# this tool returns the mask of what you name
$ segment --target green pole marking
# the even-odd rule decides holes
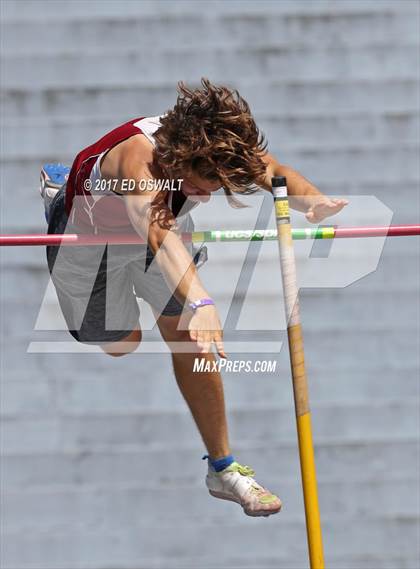
[[[277,231],[273,229],[267,230],[230,230],[210,231],[192,232],[192,242],[238,242],[261,241],[273,241],[277,240]],[[335,229],[332,225],[331,227],[311,228],[306,228],[292,229],[292,236],[294,240],[315,239],[333,239],[335,234]]]

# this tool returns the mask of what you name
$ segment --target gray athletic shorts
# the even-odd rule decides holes
[[[99,246],[47,246],[47,261],[52,280],[55,286],[60,306],[70,333],[75,339],[82,343],[99,344],[117,341],[128,335],[138,324],[140,312],[136,296],[143,299],[160,314],[167,316],[176,316],[181,314],[183,307],[171,293],[162,274],[153,258],[153,254],[146,245],[103,245]],[[65,185],[52,201],[49,216],[48,234],[80,233],[77,227],[73,226],[65,211]],[[195,252],[190,248],[195,264],[201,264],[206,255],[205,247]],[[193,223],[190,216],[185,217],[190,218],[183,221],[182,231],[193,231]]]

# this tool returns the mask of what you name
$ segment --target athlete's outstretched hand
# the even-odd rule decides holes
[[[337,213],[343,209],[349,202],[345,199],[339,199],[329,198],[325,196],[321,198],[314,198],[314,202],[308,210],[305,215],[306,219],[312,223],[318,223],[327,217],[331,216]]]
[[[189,332],[191,340],[196,342],[200,353],[210,353],[213,343],[215,344],[217,352],[222,358],[226,358],[223,343],[223,332],[218,314],[214,305],[209,305],[197,308],[189,323]]]

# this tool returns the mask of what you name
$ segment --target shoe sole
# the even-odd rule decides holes
[[[242,506],[245,514],[252,517],[267,517],[273,514],[280,512],[282,504],[275,510],[270,511],[264,510],[259,510],[251,512],[251,511],[245,509],[242,505],[239,500],[232,497],[228,495],[219,492],[213,491],[209,489],[209,493],[214,497],[225,500],[229,501],[234,502]]]

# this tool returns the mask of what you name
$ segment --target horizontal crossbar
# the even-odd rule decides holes
[[[77,246],[111,244],[145,244],[145,240],[135,233],[129,234],[99,234],[99,235],[81,234],[22,234],[0,235],[0,246],[33,246],[54,245]],[[420,235],[420,225],[398,225],[394,226],[346,227],[324,226],[313,228],[304,228],[292,229],[292,236],[294,240],[311,239],[360,238],[387,236],[391,237],[400,236],[411,236]],[[277,230],[227,230],[199,231],[181,234],[183,241],[196,243],[225,242],[270,241],[277,240]]]

